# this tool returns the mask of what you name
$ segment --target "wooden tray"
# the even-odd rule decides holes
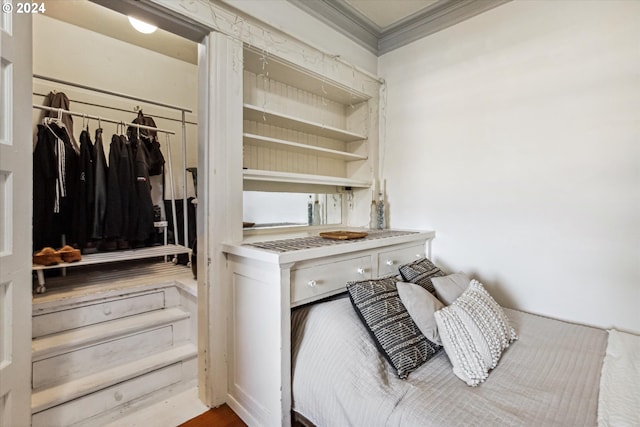
[[[320,236],[327,239],[340,240],[345,240],[358,239],[366,237],[369,233],[364,232],[340,231],[334,231],[330,232],[323,232],[319,233]]]

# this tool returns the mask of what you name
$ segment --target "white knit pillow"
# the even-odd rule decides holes
[[[477,280],[472,280],[465,292],[450,305],[434,313],[440,337],[446,352],[453,366],[453,373],[470,386],[476,386],[486,380],[490,370],[496,367],[503,351],[517,338],[516,332],[509,324],[509,320],[502,309]]]

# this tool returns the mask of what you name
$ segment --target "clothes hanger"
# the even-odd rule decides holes
[[[51,126],[51,124],[55,124],[59,127],[63,128],[65,126],[62,122],[62,112],[63,110],[61,108],[57,110],[58,115],[55,117],[47,116],[43,118],[43,123],[45,126],[52,134],[58,138],[58,135]]]

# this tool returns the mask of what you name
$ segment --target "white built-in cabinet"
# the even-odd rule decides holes
[[[244,47],[243,104],[243,177],[245,190],[304,189],[318,190],[321,186],[325,186],[324,190],[335,192],[337,187],[365,188],[371,185],[374,170],[372,147],[377,139],[369,137],[377,120],[372,120],[372,115],[377,114],[377,103],[372,102],[372,97],[356,90],[331,81],[315,73],[264,52]]]
[[[432,232],[405,232],[383,231],[378,237],[351,242],[283,252],[260,248],[247,243],[223,245],[227,260],[229,299],[227,306],[228,340],[227,344],[228,378],[227,402],[250,426],[290,426],[293,399],[291,386],[292,370],[290,309],[330,296],[345,292],[347,282],[397,275],[399,266],[430,255],[430,241],[436,235]]]

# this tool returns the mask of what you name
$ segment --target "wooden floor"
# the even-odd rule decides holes
[[[190,420],[180,425],[179,427],[248,427],[231,409],[228,405],[225,404],[217,408],[211,409],[197,417]]]

